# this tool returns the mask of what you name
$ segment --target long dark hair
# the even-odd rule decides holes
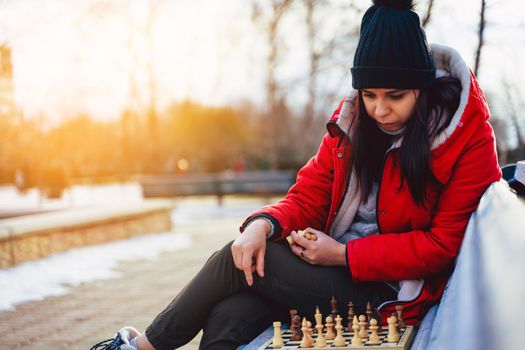
[[[449,125],[453,115],[459,106],[461,89],[461,84],[459,80],[453,77],[441,77],[436,80],[432,87],[425,89],[421,89],[416,104],[414,113],[407,123],[399,153],[399,157],[401,165],[401,187],[405,178],[412,196],[417,205],[423,205],[426,197],[426,186],[427,182],[434,179],[429,167],[431,150],[431,143],[434,137],[440,133]],[[391,137],[380,130],[376,123],[367,113],[364,104],[361,91],[359,90],[355,106],[358,117],[353,121],[357,123],[355,133],[352,142],[352,156],[358,182],[362,195],[361,199],[364,203],[368,198],[372,189],[372,183],[378,181],[381,175],[384,156],[391,144]]]

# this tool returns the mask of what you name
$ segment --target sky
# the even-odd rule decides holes
[[[238,0],[215,1],[211,0],[160,0],[153,17],[151,44],[147,39],[146,21],[150,2],[146,0],[115,0],[110,2],[101,0],[0,0],[0,43],[6,43],[13,49],[15,103],[26,116],[44,115],[58,121],[82,112],[103,120],[118,118],[125,107],[140,108],[147,104],[149,87],[147,68],[149,62],[153,62],[158,107],[162,108],[173,102],[189,98],[208,105],[234,104],[248,100],[260,105],[264,104],[264,61],[267,53],[263,36],[250,20],[251,9],[248,1]],[[525,72],[521,65],[525,58],[525,4],[517,0],[488,0],[486,40],[479,77],[482,86],[489,95],[502,96],[501,81],[505,77],[520,91]],[[477,41],[476,35],[480,4],[479,0],[435,1],[432,20],[427,29],[427,40],[455,47],[472,67]],[[303,12],[298,5],[282,25],[286,49],[277,72],[283,85],[294,86],[288,95],[291,107],[304,105],[306,97],[305,79],[308,65],[305,43],[300,23]],[[349,73],[352,57],[348,57],[348,67],[321,79],[321,89],[340,91],[342,97],[348,92],[350,84]],[[338,14],[331,13],[324,16],[331,19],[325,24],[335,23]],[[366,0],[357,2],[364,9],[370,2]]]

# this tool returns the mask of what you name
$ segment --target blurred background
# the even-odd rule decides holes
[[[351,90],[351,68],[362,15],[372,2],[367,0],[0,0],[0,335],[3,345],[11,349],[84,349],[111,336],[123,325],[133,325],[142,331],[195,274],[213,251],[238,236],[238,227],[250,212],[281,198],[293,182],[297,170],[314,155],[332,111]],[[525,5],[520,0],[419,0],[416,6],[429,41],[455,47],[477,76],[490,106],[501,166],[525,158]],[[199,336],[184,348],[198,350]]]
[[[0,6],[0,182],[4,196],[36,190],[35,199],[60,198],[74,185],[134,182],[143,174],[213,173],[257,170],[298,169],[313,155],[325,130],[324,124],[337,104],[351,89],[350,69],[362,14],[371,2],[366,0],[230,0],[223,2],[208,0],[74,0],[2,0]],[[525,5],[517,0],[422,1],[416,7],[430,41],[455,47],[477,75],[489,101],[502,165],[525,157],[524,77]]]

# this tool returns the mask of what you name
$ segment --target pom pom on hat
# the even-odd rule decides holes
[[[382,6],[395,8],[399,10],[412,10],[414,9],[414,5],[413,0],[372,0],[373,4],[377,6]]]

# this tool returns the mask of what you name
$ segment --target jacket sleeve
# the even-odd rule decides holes
[[[323,229],[327,218],[330,207],[331,194],[334,176],[333,169],[332,149],[337,141],[337,137],[332,137],[327,133],[323,138],[316,155],[309,160],[306,165],[301,168],[297,175],[296,182],[290,189],[284,199],[273,205],[266,206],[251,214],[243,223],[240,228],[241,233],[254,216],[262,215],[273,218],[277,224],[272,239],[284,238],[290,234],[292,230],[297,230],[309,227],[321,230]]]
[[[418,230],[402,233],[387,233],[365,237],[348,242],[347,247],[347,255],[348,263],[355,281],[374,281],[420,279],[446,273],[453,266],[454,260],[459,251],[470,216],[476,209],[481,197],[490,184],[501,179],[501,171],[498,165],[493,136],[490,126],[486,123],[490,136],[476,137],[476,140],[467,146],[455,164],[449,180],[443,189],[433,217],[431,223],[431,227],[427,230]]]

